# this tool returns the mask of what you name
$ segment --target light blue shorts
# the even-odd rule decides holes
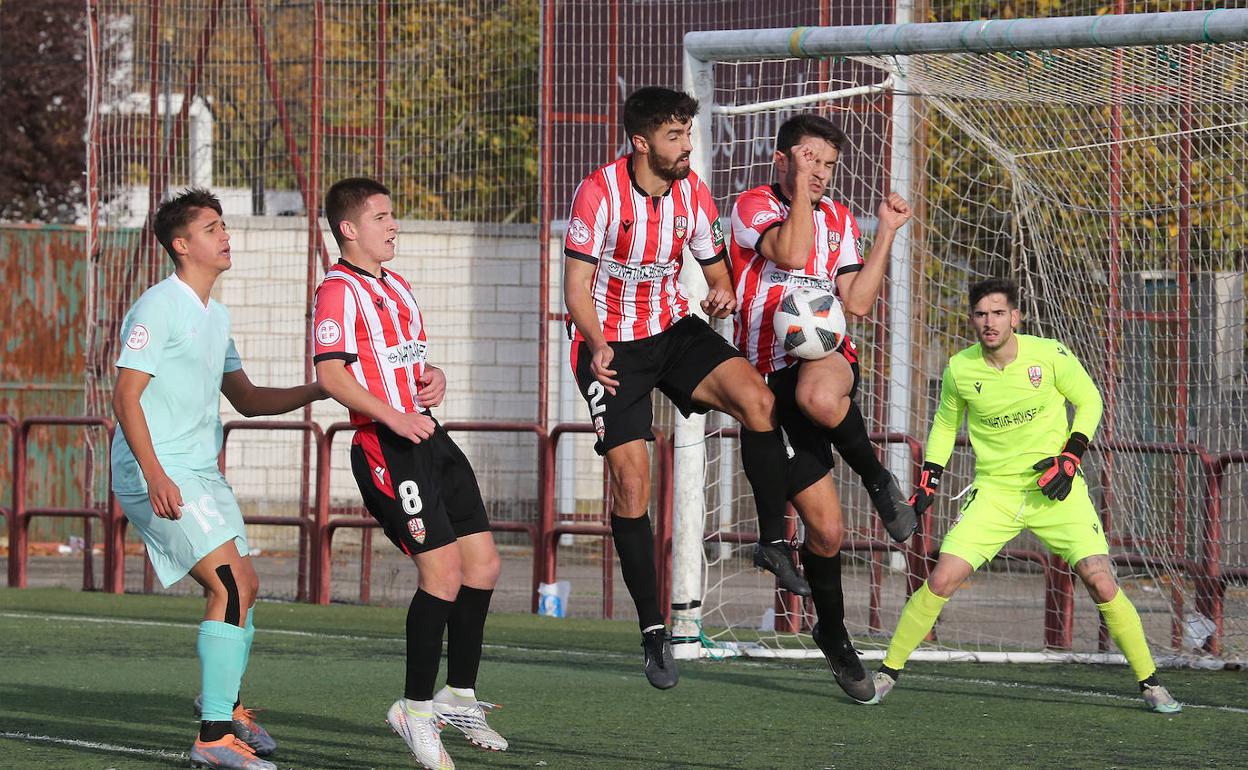
[[[175,521],[154,515],[148,494],[117,493],[117,499],[130,523],[138,529],[146,546],[149,558],[162,585],[167,588],[186,576],[196,563],[223,544],[233,539],[240,555],[245,557],[249,552],[242,515],[231,488],[222,476],[214,478],[188,474],[170,475],[182,495],[181,517]]]

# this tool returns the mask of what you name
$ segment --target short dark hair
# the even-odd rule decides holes
[[[200,208],[214,210],[219,216],[223,213],[219,199],[205,188],[191,187],[160,205],[153,219],[153,231],[158,241],[177,265],[176,253],[173,247],[173,240],[185,234],[185,229]]]
[[[831,121],[817,114],[807,113],[795,115],[786,120],[779,128],[776,139],[776,149],[787,156],[803,137],[814,137],[822,139],[835,148],[840,154],[849,141],[844,131]]]
[[[380,182],[366,177],[353,177],[339,180],[331,186],[325,197],[325,214],[336,242],[341,247],[344,239],[340,227],[341,223],[356,216],[368,198],[377,195],[391,196],[390,190]]]
[[[999,293],[1004,294],[1011,309],[1016,309],[1018,305],[1018,286],[1012,279],[993,277],[972,284],[969,290],[969,303],[971,310],[986,296]]]
[[[697,100],[683,92],[656,86],[648,86],[634,92],[625,100],[622,112],[622,122],[628,138],[637,135],[650,137],[665,123],[671,121],[684,122],[692,120],[698,111],[699,104]]]

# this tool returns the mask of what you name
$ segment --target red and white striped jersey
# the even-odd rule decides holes
[[[328,272],[316,291],[314,311],[314,363],[329,359],[341,359],[360,385],[400,412],[426,411],[415,402],[426,361],[427,341],[421,312],[407,282],[395,273],[384,270],[380,279],[343,260],[339,260]],[[364,426],[373,421],[367,416],[351,410],[350,419],[353,425]]]
[[[766,232],[783,224],[790,212],[790,202],[776,185],[762,185],[738,196],[732,211],[731,263],[738,304],[735,326],[735,344],[763,375],[791,366],[799,359],[784,352],[782,342],[773,331],[774,314],[786,293],[798,287],[822,288],[838,296],[836,279],[843,275],[861,270],[863,265],[859,228],[853,216],[844,205],[824,197],[813,211],[815,230],[814,246],[806,265],[800,269],[786,270],[757,252],[758,243]],[[852,341],[846,337],[844,352],[851,361],[857,357]]]
[[[584,179],[575,192],[565,240],[565,256],[596,265],[591,291],[606,341],[632,341],[658,334],[689,314],[688,297],[678,280],[685,246],[701,264],[713,264],[724,256],[724,239],[715,204],[706,185],[694,174],[674,183],[664,196],[651,196],[639,188],[633,178],[630,154],[597,170]]]

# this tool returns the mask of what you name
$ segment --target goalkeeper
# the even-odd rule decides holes
[[[919,517],[931,506],[965,413],[977,470],[955,525],[945,536],[936,568],[905,604],[880,671],[875,674],[876,703],[893,688],[909,655],[929,633],[946,602],[970,575],[1025,529],[1031,530],[1049,549],[1072,565],[1099,608],[1110,634],[1129,662],[1147,706],[1158,713],[1178,713],[1180,705],[1159,682],[1137,611],[1118,586],[1099,519],[1078,466],[1102,415],[1102,399],[1094,383],[1072,352],[1055,340],[1013,333],[1020,320],[1015,283],[1005,279],[990,279],[974,284],[969,291],[970,319],[979,342],[951,357],[942,377],[940,402],[929,437],[920,484],[911,501]],[[1066,401],[1075,407],[1073,424],[1068,425]]]

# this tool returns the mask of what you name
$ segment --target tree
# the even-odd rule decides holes
[[[71,222],[80,217],[85,200],[86,44],[86,9],[82,0],[25,0],[0,4],[0,101],[6,116],[0,123],[0,220]]]

